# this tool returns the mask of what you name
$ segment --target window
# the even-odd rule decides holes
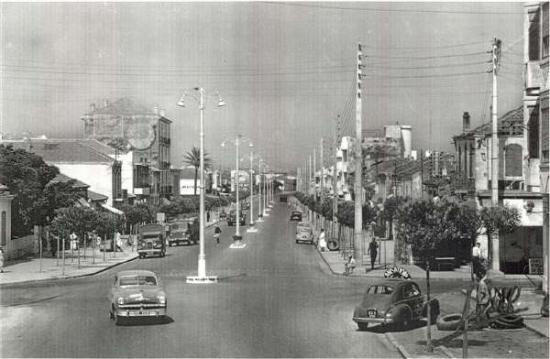
[[[544,58],[549,56],[549,37],[548,33],[549,19],[549,6],[548,2],[547,2],[543,4],[542,9],[542,31],[543,35],[541,53],[541,57]]]
[[[505,154],[504,158],[505,162],[505,176],[510,177],[522,177],[522,149],[521,145],[517,144],[510,144],[505,147]]]
[[[532,110],[528,124],[528,138],[529,158],[539,158],[539,120],[538,107]]]
[[[392,287],[384,285],[374,285],[369,288],[367,292],[369,294],[379,294],[388,295],[392,294],[394,290],[393,289]]]
[[[529,36],[528,40],[529,44],[529,61],[534,61],[539,60],[540,54],[540,11],[537,11],[532,21],[529,26]]]
[[[412,298],[417,296],[420,295],[420,291],[418,287],[414,284],[411,283],[405,287],[404,288],[404,298]]]

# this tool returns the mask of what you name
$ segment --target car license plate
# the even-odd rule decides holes
[[[375,311],[377,310],[368,310],[368,317],[372,318],[376,317],[377,312]]]

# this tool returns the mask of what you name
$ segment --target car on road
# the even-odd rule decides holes
[[[357,323],[359,330],[365,330],[371,324],[380,324],[403,329],[409,328],[412,322],[419,320],[427,316],[427,309],[428,303],[422,294],[418,285],[414,281],[402,279],[385,279],[369,286],[363,296],[362,302],[355,309],[353,315],[353,321]],[[431,299],[430,304],[431,319],[434,324],[440,312],[439,303],[437,299]]]
[[[304,222],[299,222],[297,226],[296,235],[296,243],[305,243],[314,244],[314,237],[312,228],[308,223]]]
[[[165,226],[160,224],[156,224],[147,224],[140,227],[139,231],[137,249],[138,254],[140,259],[145,257],[149,255],[157,255],[161,257],[164,257],[166,253],[166,233]]]
[[[198,240],[197,236],[194,236],[193,233],[197,232],[198,234],[198,229],[193,227],[198,225],[198,219],[195,217],[192,218],[189,218],[183,221],[175,222],[170,224],[170,235],[168,238],[168,244],[169,246],[185,244],[189,245],[192,244],[196,244]]]
[[[290,221],[301,221],[302,219],[302,213],[299,211],[294,210],[293,212],[292,210],[290,217]]]
[[[227,224],[228,226],[232,226],[235,225],[236,221],[236,210],[231,210],[227,218]],[[240,225],[245,225],[246,223],[246,214],[243,210],[239,211]]]
[[[165,318],[167,314],[167,298],[158,276],[154,272],[146,270],[128,270],[119,272],[115,276],[114,281],[110,293],[110,305],[109,316],[117,325],[126,319],[132,318],[155,317],[161,319]]]

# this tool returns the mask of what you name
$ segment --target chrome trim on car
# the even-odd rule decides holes
[[[360,317],[353,317],[353,321],[357,323],[371,323],[386,324],[390,324],[394,322],[395,321],[391,318],[374,318],[370,317],[366,318]]]
[[[165,308],[166,306],[166,304],[154,303],[148,304],[140,303],[137,303],[133,304],[128,304],[118,305],[118,308],[122,309],[141,308]]]

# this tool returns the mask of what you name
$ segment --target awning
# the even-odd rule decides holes
[[[101,208],[102,207],[107,210],[115,214],[120,215],[124,215],[124,212],[108,205],[106,204],[101,204]]]

